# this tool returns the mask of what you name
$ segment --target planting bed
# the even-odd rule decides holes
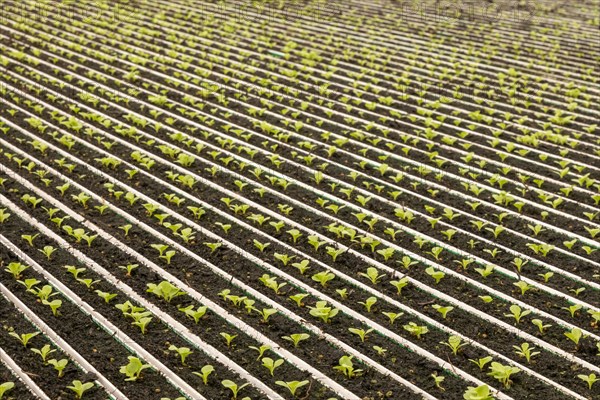
[[[570,4],[556,1],[455,3],[371,1],[328,2],[323,0],[230,2],[163,0],[51,2],[0,0],[0,399],[415,399],[600,399],[600,279],[600,71],[600,4],[595,0]]]

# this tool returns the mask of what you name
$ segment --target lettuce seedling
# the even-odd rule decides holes
[[[254,214],[254,213],[247,217],[247,218],[261,226],[271,218],[269,217],[265,217],[264,215],[260,214]]]
[[[409,322],[409,324],[403,326],[404,329],[415,336],[419,339],[421,339],[421,336],[429,332],[427,326],[419,326],[415,323],[413,322]]]
[[[335,370],[339,371],[347,377],[352,378],[360,375],[364,371],[360,369],[355,369],[352,360],[355,357],[351,356],[342,356],[339,360],[338,365],[333,367]]]
[[[376,303],[377,303],[377,298],[376,298],[372,296],[366,299],[365,302],[359,302],[359,304],[363,305],[366,309],[369,314],[371,311],[372,306]]]
[[[440,255],[444,249],[441,247],[433,247],[430,252],[427,252],[427,254],[429,254],[433,256],[436,261],[440,261]],[[436,280],[437,282],[437,279]]]
[[[126,276],[131,277],[131,275],[133,271],[134,270],[140,266],[137,264],[128,264],[125,266],[118,266],[118,268],[123,269],[126,271]]]
[[[64,267],[67,271],[68,272],[72,274],[75,279],[78,279],[79,274],[86,271],[86,268],[78,268],[74,266],[66,265]]]
[[[581,374],[576,376],[588,384],[589,390],[592,390],[592,387],[594,383],[600,380],[600,379],[597,378],[595,374],[591,373],[593,374],[587,375],[588,376]]]
[[[244,302],[244,307],[247,311],[248,314],[251,314],[252,311],[258,311],[254,306],[254,305],[256,302],[255,300],[249,299],[245,299]]]
[[[36,198],[28,194],[26,194],[21,197],[21,198],[26,204],[28,203],[32,205],[34,209],[38,207],[36,206],[43,200],[40,198]]]
[[[511,305],[510,308],[511,314],[504,314],[505,317],[510,317],[514,318],[517,323],[520,323],[521,319],[526,316],[530,314],[532,312],[529,310],[523,310],[517,305]]]
[[[305,304],[301,301],[308,296],[308,294],[302,293],[298,293],[298,294],[290,296],[288,297],[292,300],[299,306],[297,307],[301,307]]]
[[[449,337],[447,342],[441,342],[439,343],[449,347],[454,355],[458,355],[457,354],[461,347],[467,346],[467,343],[462,343],[461,337],[454,335],[449,336]]]
[[[384,235],[385,234],[389,235],[392,240],[392,241],[396,241],[396,235],[403,232],[401,231],[403,230],[395,230],[391,227],[387,227],[384,231]]]
[[[326,247],[327,253],[328,255],[332,257],[332,261],[335,262],[340,255],[346,251],[347,250],[342,249],[338,249],[333,247],[328,246]]]
[[[61,186],[57,186],[56,189],[60,191],[62,197],[63,196],[64,196],[66,192],[70,187],[70,184],[68,183],[66,183]]]
[[[82,205],[83,207],[87,209],[88,208],[87,203],[92,198],[83,192],[82,192],[77,195],[72,195],[71,198],[75,201]]]
[[[0,224],[2,224],[10,218],[11,214],[7,212],[6,213],[6,208],[2,208],[4,209],[0,209]]]
[[[241,296],[225,294],[225,292],[228,292],[228,290],[224,290],[218,295],[224,294],[224,299],[227,300],[231,301],[235,306],[239,307],[242,303],[246,303],[247,297],[245,296]]]
[[[233,397],[234,400],[237,400],[238,393],[245,387],[249,385],[249,383],[245,383],[245,384],[239,386],[234,382],[230,380],[223,380],[221,383],[224,387],[230,390],[231,390]]]
[[[264,357],[262,360],[262,365],[270,371],[271,376],[274,376],[274,370],[280,366],[284,363],[283,359],[274,360],[268,357]]]
[[[30,279],[26,279],[23,281],[19,280],[18,282],[26,287],[26,291],[34,294],[36,293],[34,289],[34,286],[42,282],[34,278],[28,278]]]
[[[328,271],[322,271],[313,275],[312,276],[312,280],[318,282],[323,286],[321,287],[326,287],[327,283],[335,278],[334,274]]]
[[[38,249],[39,251],[47,257],[48,261],[50,261],[51,257],[51,256],[57,249],[52,246],[44,246],[44,248],[42,249]]]
[[[462,259],[460,260],[453,260],[453,261],[461,266],[465,271],[467,270],[469,265],[475,261],[472,259]]]
[[[133,305],[130,301],[125,301],[127,302],[120,304],[118,304],[114,307],[121,311],[125,317],[132,317],[134,313],[135,314],[138,314],[143,312],[146,310],[142,307],[138,307]],[[149,311],[147,315],[150,315]]]
[[[35,294],[40,300],[44,301],[53,296],[57,295],[59,293],[53,292],[52,286],[48,285],[44,285],[44,286],[36,291]]]
[[[541,353],[537,352],[534,352],[535,348],[530,346],[528,343],[522,343],[521,346],[513,346],[513,347],[518,355],[525,358],[526,359],[529,364],[530,362],[530,358]]]
[[[379,272],[376,268],[372,267],[369,267],[365,273],[362,272],[358,274],[370,280],[373,285],[376,285],[384,276],[385,278],[385,274],[379,274]]]
[[[174,351],[179,355],[181,359],[182,365],[186,365],[185,361],[188,356],[193,353],[190,348],[184,347],[179,347],[179,348],[174,345],[172,345],[167,349],[170,351]]]
[[[130,317],[135,321],[131,324],[140,328],[142,334],[145,335],[147,328],[147,327],[152,320],[152,317],[150,317],[151,313],[147,311],[142,311],[144,312],[132,312],[125,315]]]
[[[97,283],[101,282],[101,280],[94,280],[90,278],[78,278],[77,281],[83,284],[89,289],[94,285]]]
[[[159,252],[159,256],[163,256],[166,251],[169,247],[168,245],[158,244],[151,244],[151,247]]]
[[[404,268],[408,270],[411,266],[419,264],[418,263],[418,261],[413,261],[410,257],[406,256],[403,256],[401,262],[400,262]]]
[[[262,311],[257,309],[254,309],[261,315],[262,319],[263,324],[264,323],[268,323],[268,319],[273,315],[277,313],[277,311],[276,309],[268,308],[263,308]]]
[[[132,356],[128,357],[129,362],[126,366],[121,366],[119,372],[127,376],[126,381],[135,381],[139,379],[142,371],[146,369],[153,368],[148,364],[143,364],[139,358]]]
[[[234,339],[238,336],[236,335],[231,335],[225,332],[221,332],[220,334],[225,340],[228,348],[230,348]]]
[[[553,325],[547,324],[549,325],[544,325],[542,320],[538,319],[533,319],[531,322],[536,326],[538,327],[540,333],[543,334],[544,334],[546,329],[552,326]]]
[[[512,383],[510,379],[511,376],[521,371],[518,367],[506,366],[501,364],[497,362],[492,362],[490,369],[492,371],[488,375],[499,380],[503,384],[505,388],[509,389]]]
[[[432,308],[439,312],[442,316],[443,319],[446,319],[448,313],[454,309],[454,307],[450,306],[446,306],[446,307],[438,305],[439,304],[435,304],[431,306],[433,307]]]
[[[208,385],[208,378],[211,373],[214,372],[214,367],[211,365],[206,365],[202,368],[200,373],[196,372],[193,372],[193,374],[198,376],[202,378],[204,385]]]
[[[23,272],[29,268],[29,266],[22,264],[18,262],[11,262],[13,263],[9,263],[7,267],[4,271],[12,274],[15,280],[22,278],[21,277]]]
[[[588,308],[587,313],[590,314],[593,320],[592,325],[597,327],[600,323],[600,311],[596,311]]]
[[[362,340],[360,341],[364,343],[366,336],[371,332],[375,330],[372,328],[365,331],[364,329],[354,328],[348,328],[348,330],[352,333],[357,335]]]
[[[188,206],[187,209],[190,210],[193,214],[195,219],[198,220],[207,212],[202,208],[198,207]]]
[[[493,397],[491,396],[489,387],[486,385],[482,385],[478,387],[467,387],[467,389],[463,396],[464,400],[493,400]]]
[[[295,396],[298,389],[310,383],[307,379],[303,381],[291,381],[287,382],[281,381],[276,381],[275,384],[281,386],[286,387],[290,392],[292,396]]]
[[[390,282],[397,290],[397,294],[400,295],[403,288],[408,285],[409,281],[409,277],[405,277],[398,280],[395,280]]]
[[[441,271],[437,271],[434,267],[430,267],[426,269],[425,272],[434,279],[436,284],[439,284],[440,280],[444,278],[445,274],[445,273]]]
[[[207,246],[211,250],[211,254],[212,254],[219,249],[222,245],[222,243],[221,242],[217,242],[213,243],[204,242],[203,244]]]
[[[469,359],[469,361],[477,365],[480,369],[482,371],[486,364],[487,364],[493,360],[494,359],[490,356],[486,356],[486,357],[475,360],[471,359]]]
[[[495,267],[492,265],[489,264],[484,267],[486,268],[475,268],[475,271],[479,273],[483,278],[485,278],[493,273]]]
[[[296,257],[294,256],[290,256],[286,254],[274,253],[274,258],[282,262],[284,266],[287,266],[290,261]]]
[[[90,382],[86,383],[82,383],[82,382],[78,380],[74,380],[71,384],[73,386],[67,386],[67,388],[75,392],[76,395],[78,399],[81,399],[86,391],[92,389],[94,386],[94,384]]]
[[[277,222],[269,222],[269,225],[275,228],[277,233],[279,233],[281,229],[282,229],[285,227],[285,223],[283,221],[279,221]],[[255,190],[256,192],[256,189]],[[261,196],[262,198],[262,195]]]
[[[21,334],[20,335],[15,332],[9,332],[9,335],[19,340],[24,347],[27,347],[27,345],[32,338],[40,334],[40,332],[36,332]]]
[[[57,369],[58,373],[58,377],[61,378],[64,374],[64,370],[68,364],[68,360],[66,359],[57,360],[55,359],[50,359],[49,361],[48,359],[48,364],[53,366],[56,371]]]
[[[261,252],[265,252],[263,251],[271,244],[269,243],[262,243],[255,239],[253,241],[254,246]]]
[[[569,307],[563,307],[560,309],[566,310],[570,312],[572,318],[574,318],[576,312],[583,308],[584,307],[578,304],[574,304],[576,305],[572,305]]]
[[[175,235],[177,235],[179,230],[182,228],[183,224],[179,223],[173,224],[169,222],[165,222],[164,221],[163,226],[171,230],[171,232]]]
[[[405,314],[401,312],[400,313],[386,312],[382,312],[382,314],[389,318],[390,322],[390,325],[393,325],[396,319]]]
[[[292,334],[289,336],[283,336],[282,338],[293,343],[295,348],[298,348],[300,342],[304,340],[310,339],[310,335],[305,333],[300,333],[298,334]]]
[[[565,332],[564,335],[568,338],[578,346],[580,341],[583,336],[583,331],[582,333],[581,329],[575,327],[570,331]]]
[[[57,351],[53,349],[47,344],[41,348],[39,349],[33,348],[30,350],[41,357],[44,364],[48,364],[46,362],[47,357],[52,353]]]
[[[386,262],[394,255],[395,251],[393,248],[388,247],[388,248],[377,250],[376,253],[381,255],[385,258],[384,259]]]
[[[59,315],[58,310],[62,305],[62,301],[60,300],[56,300],[50,301],[46,300],[42,300],[42,304],[50,307],[52,312],[54,316],[58,316]]]
[[[33,240],[39,236],[39,232],[38,234],[30,235],[21,235],[21,238],[29,243],[30,246],[33,247]]]
[[[122,226],[117,227],[120,229],[124,231],[124,235],[127,237],[132,226],[131,224],[126,224]]]
[[[309,265],[309,260],[308,260],[305,259],[298,263],[293,263],[292,266],[296,268],[302,275],[310,268]]]
[[[183,308],[178,308],[178,310],[184,313],[190,318],[194,320],[196,324],[198,324],[200,319],[206,314],[207,310],[207,306],[199,306],[195,311],[193,305]]]
[[[308,243],[316,250],[314,251],[318,251],[319,247],[328,242],[324,241],[319,241],[319,237],[314,235],[310,235],[312,236],[308,236]]]
[[[442,391],[446,391],[445,390],[441,385],[441,384],[445,379],[445,377],[443,376],[438,376],[436,371],[434,373],[430,375],[434,380],[434,383],[436,387]]]
[[[258,352],[258,356],[256,360],[260,360],[263,356],[265,352],[271,349],[271,346],[269,345],[261,345],[260,347],[250,346],[248,346],[249,348]]]
[[[146,285],[148,286],[147,292],[152,293],[159,297],[163,298],[165,300],[170,303],[173,298],[187,294],[182,291],[167,281],[162,281],[158,285],[150,283]]]
[[[190,228],[183,228],[179,233],[175,233],[175,235],[179,237],[187,244],[188,244],[195,239],[195,232]]]
[[[310,307],[310,314],[315,317],[320,318],[327,324],[339,311],[338,309],[327,306],[327,301],[318,301],[314,307]]]
[[[529,290],[533,287],[527,283],[523,281],[519,281],[512,284],[517,287],[521,290],[521,294],[523,295]]]
[[[302,235],[300,231],[296,229],[290,229],[292,230],[288,230],[287,232],[292,238],[294,244],[296,244],[298,239],[302,236]]]
[[[64,221],[70,219],[70,216],[63,216],[65,217],[61,218],[56,217],[51,219],[51,222],[55,223],[59,229],[60,229]]]
[[[287,285],[285,282],[280,284],[277,282],[276,277],[272,277],[267,274],[263,274],[259,280],[267,287],[273,290],[277,295],[281,294],[281,289]]]

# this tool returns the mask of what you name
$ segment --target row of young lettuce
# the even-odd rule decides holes
[[[78,2],[58,11],[56,3],[4,1],[0,43],[0,296],[1,307],[0,398],[159,399],[527,399],[592,399],[600,396],[600,236],[600,142],[597,129],[599,98],[596,43],[599,14],[592,2],[582,2],[566,17],[555,8],[542,8],[536,22],[460,20],[433,23],[378,2],[350,2],[340,14],[316,22],[307,15],[319,2],[309,2],[293,24],[286,18],[243,19],[234,9],[206,2],[162,1],[119,3],[118,10],[131,18],[114,20],[115,3]],[[280,1],[263,7],[286,7]]]

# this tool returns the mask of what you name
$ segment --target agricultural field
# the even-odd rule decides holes
[[[370,0],[213,2],[196,0],[66,1],[0,0],[0,399],[171,400],[406,400],[537,400],[600,399],[600,181],[600,1],[485,1],[463,2]]]

